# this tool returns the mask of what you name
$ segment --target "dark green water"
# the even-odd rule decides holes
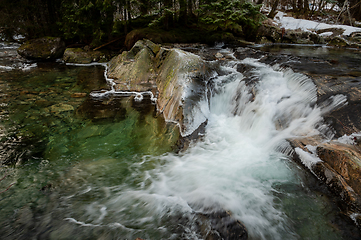
[[[92,90],[109,89],[104,78],[104,66],[79,67],[53,63],[39,63],[37,67],[27,71],[17,70],[2,72],[0,76],[0,129],[1,133],[0,158],[0,211],[1,239],[27,239],[31,236],[37,236],[41,239],[81,239],[97,237],[98,233],[81,234],[77,237],[71,238],[77,225],[65,222],[64,218],[72,214],[66,210],[64,196],[78,194],[88,188],[94,188],[91,194],[84,194],[71,200],[77,204],[84,205],[102,197],[102,186],[109,188],[120,185],[131,175],[130,166],[142,160],[145,155],[157,156],[172,150],[179,132],[175,126],[167,125],[162,118],[156,115],[155,106],[148,98],[139,103],[134,101],[132,97],[111,96],[95,99],[88,95]]]

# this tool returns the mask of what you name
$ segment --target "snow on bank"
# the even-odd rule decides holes
[[[334,28],[341,28],[345,30],[345,32],[341,35],[345,35],[347,36],[354,32],[361,32],[361,28],[344,25],[337,25],[322,23],[314,21],[302,19],[296,19],[292,17],[287,17],[285,13],[279,11],[273,20],[282,28],[293,30],[300,29],[303,31],[315,31],[323,29]]]

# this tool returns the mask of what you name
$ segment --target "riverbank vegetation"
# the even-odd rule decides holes
[[[299,15],[311,15],[318,11],[323,11],[328,3],[341,7],[345,5],[343,0],[291,0],[259,0],[252,2],[245,0],[64,0],[60,1],[44,0],[2,0],[0,7],[0,29],[1,37],[11,41],[17,36],[22,36],[26,39],[31,39],[46,36],[60,37],[67,41],[67,45],[90,45],[93,49],[111,42],[108,46],[122,47],[128,34],[135,29],[137,34],[133,32],[131,36],[136,39],[130,42],[138,40],[136,38],[153,36],[153,41],[158,38],[160,42],[174,41],[179,42],[191,42],[198,41],[203,42],[221,40],[231,40],[235,38],[240,38],[253,41],[257,36],[257,29],[265,18],[260,12],[262,5],[269,6],[272,10],[267,16],[273,17],[277,9],[281,8],[289,10]],[[351,17],[360,18],[361,14],[358,14],[361,9],[360,0],[350,0]]]

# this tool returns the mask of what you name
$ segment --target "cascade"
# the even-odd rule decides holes
[[[222,69],[225,74],[216,76],[210,80],[212,87],[209,99],[205,98],[199,102],[198,110],[207,117],[208,123],[202,140],[195,143],[183,153],[177,154],[169,153],[159,157],[145,156],[142,162],[134,164],[132,178],[137,181],[136,187],[118,186],[117,193],[99,206],[94,205],[88,208],[87,215],[92,216],[93,222],[103,221],[107,219],[107,212],[113,212],[124,222],[116,222],[130,234],[134,234],[135,229],[144,227],[157,229],[156,231],[173,232],[164,222],[174,218],[186,218],[188,223],[178,222],[185,229],[182,237],[189,239],[196,239],[197,235],[194,229],[195,221],[192,217],[193,212],[205,214],[223,209],[231,212],[232,216],[244,223],[249,232],[250,239],[299,239],[294,225],[278,202],[287,195],[282,186],[291,185],[301,185],[291,168],[289,158],[285,153],[290,151],[287,142],[287,138],[319,134],[324,134],[327,127],[322,125],[322,113],[346,103],[345,96],[340,95],[333,98],[322,108],[316,105],[316,88],[310,79],[291,70],[263,64],[254,59],[246,59],[242,61],[235,60],[226,62]],[[252,83],[247,82],[244,76],[235,70],[238,63],[249,66]],[[156,163],[156,168],[144,171],[144,166]],[[81,225],[86,223],[70,217],[68,220]],[[132,229],[126,229],[128,225],[137,226]],[[137,216],[134,220],[134,211]]]

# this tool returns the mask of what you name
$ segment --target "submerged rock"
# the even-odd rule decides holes
[[[57,104],[50,106],[50,112],[57,113],[58,113],[69,111],[73,111],[74,109],[75,108],[71,105],[62,103],[58,103],[60,104]]]
[[[17,49],[18,53],[23,57],[30,60],[41,60],[45,61],[54,60],[58,58],[61,58],[65,50],[65,43],[59,38],[49,37],[45,37],[43,38],[42,38],[30,40],[26,42]]]

